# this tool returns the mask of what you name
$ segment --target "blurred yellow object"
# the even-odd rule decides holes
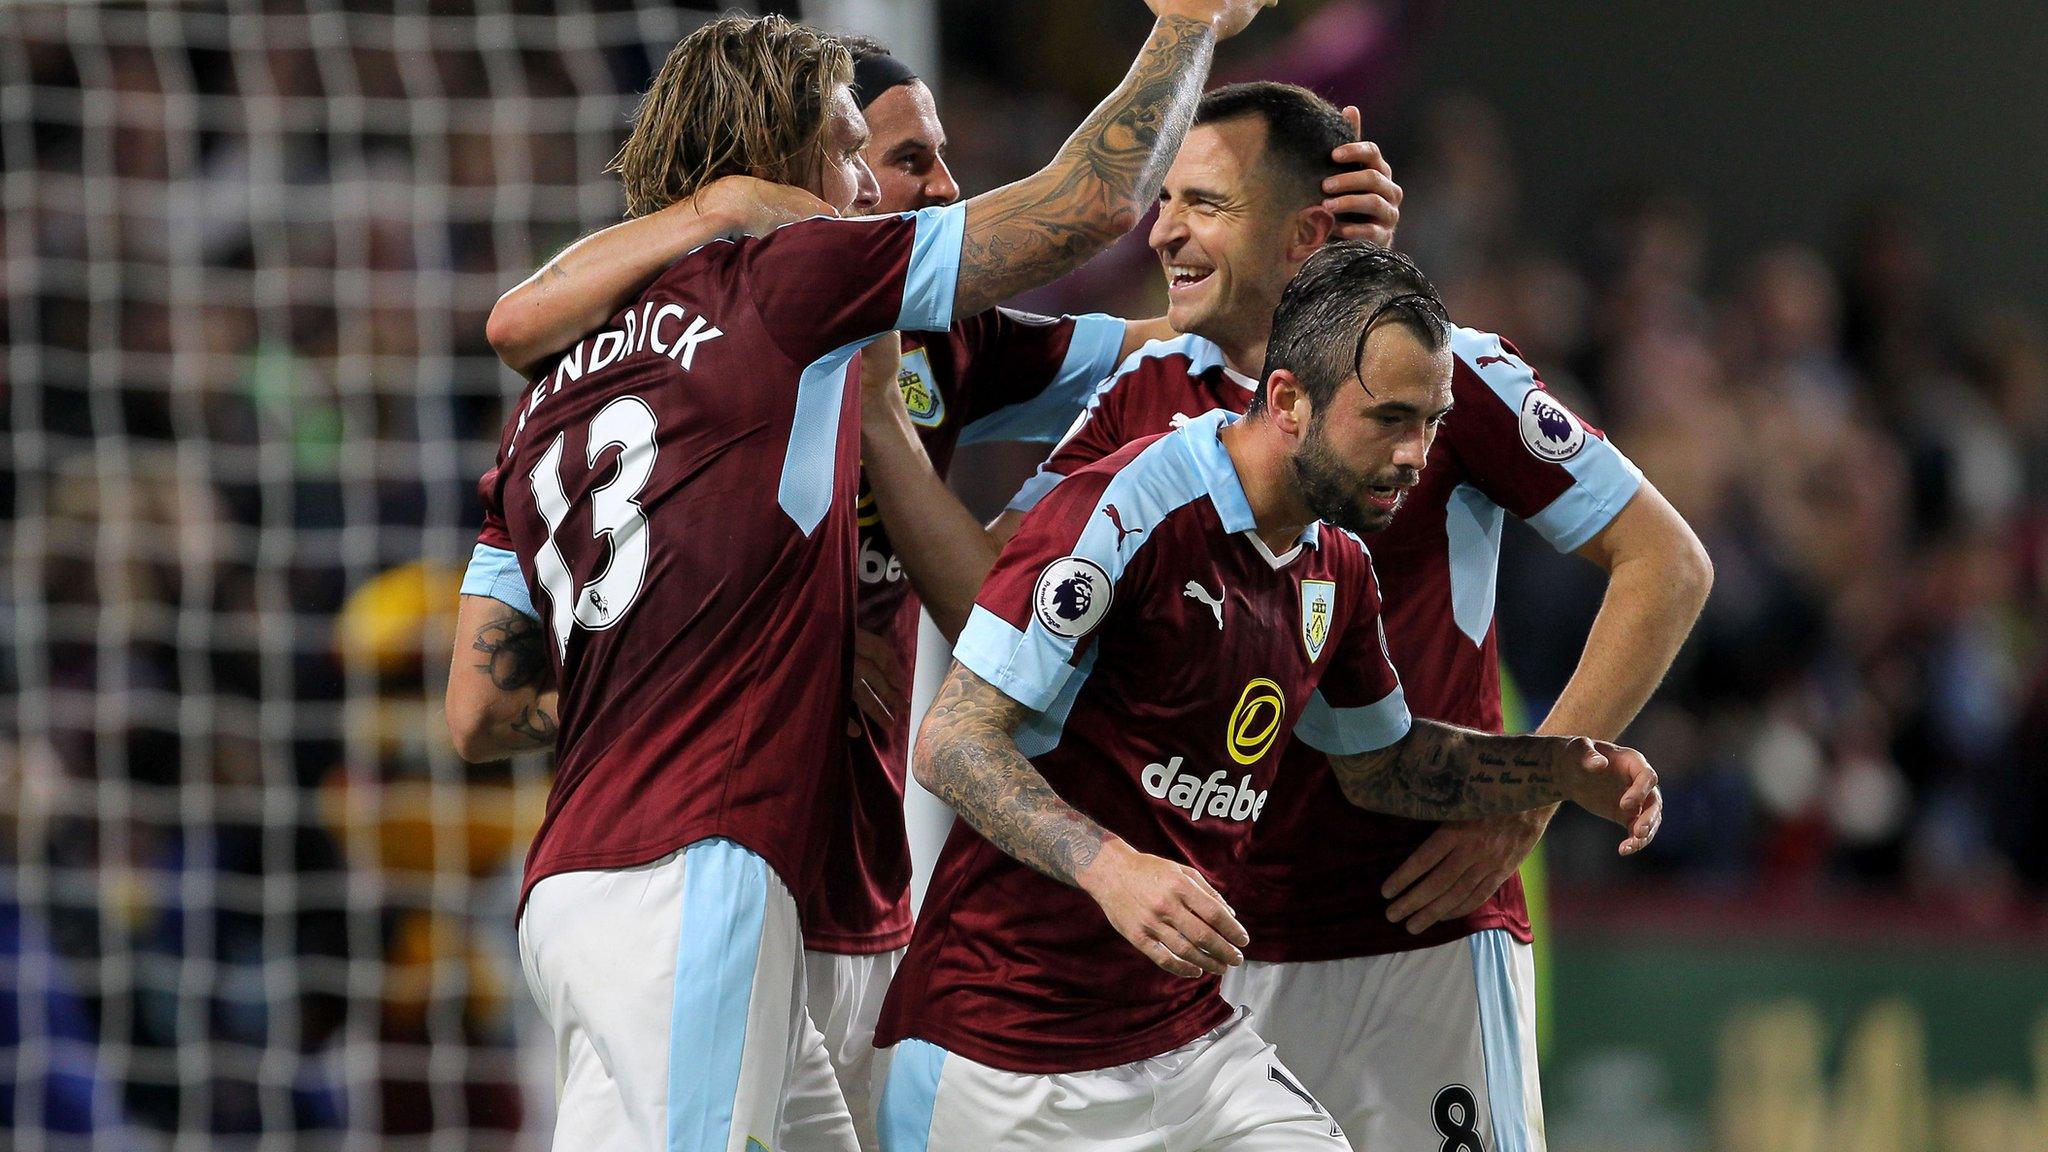
[[[388,948],[381,1010],[387,1032],[399,1036],[427,1036],[427,1017],[433,1003],[459,990],[466,1018],[475,1025],[501,1020],[509,1006],[507,978],[489,953],[475,944],[472,925],[444,914],[414,909],[401,913]]]
[[[461,873],[480,878],[493,874],[524,850],[538,827],[544,811],[548,784],[541,780],[502,784],[408,781],[381,784],[351,783],[339,774],[321,789],[320,806],[324,821],[346,847],[355,868],[375,867],[388,873]]]
[[[422,560],[393,568],[368,581],[350,595],[335,620],[333,635],[335,648],[348,668],[367,666],[383,675],[420,671],[423,656],[445,652],[451,644],[461,578],[461,572]]]

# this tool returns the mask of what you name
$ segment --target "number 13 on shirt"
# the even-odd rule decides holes
[[[570,630],[577,623],[590,630],[605,630],[625,617],[643,585],[649,554],[646,513],[637,500],[651,474],[657,457],[656,420],[651,407],[637,396],[624,396],[605,405],[587,427],[586,467],[595,468],[601,455],[614,445],[620,448],[617,476],[590,494],[593,539],[606,538],[610,551],[602,570],[579,591],[557,540],[571,507],[560,476],[567,432],[559,433],[529,474],[536,504],[548,528],[547,539],[534,558],[536,574],[551,604],[549,618],[559,657],[565,657]]]

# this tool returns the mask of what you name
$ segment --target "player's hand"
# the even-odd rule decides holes
[[[1383,883],[1380,894],[1391,902],[1386,913],[1389,921],[1402,922],[1409,933],[1420,933],[1435,924],[1469,915],[1483,905],[1515,872],[1537,844],[1556,808],[1552,807],[1477,820],[1445,823],[1427,838]]]
[[[1278,0],[1145,0],[1156,16],[1179,16],[1199,20],[1213,26],[1219,41],[1230,37],[1245,29],[1260,9],[1273,6]]]
[[[902,401],[899,379],[901,368],[901,337],[896,331],[882,334],[860,350],[862,400],[865,405],[881,404],[885,410],[892,403],[900,408]]]
[[[1323,180],[1323,207],[1338,217],[1337,239],[1366,241],[1391,248],[1404,194],[1376,142],[1355,140],[1332,151],[1332,161],[1348,169]],[[1354,105],[1344,108],[1344,116],[1351,126],[1354,137],[1361,135],[1360,113]]]
[[[836,211],[819,198],[800,188],[747,176],[735,175],[722,178],[705,187],[698,195],[699,213],[718,215],[730,230],[750,236],[762,236],[785,224],[821,215],[836,216]]]
[[[1569,798],[1592,813],[1620,824],[1630,833],[1618,848],[1621,855],[1632,855],[1651,843],[1661,824],[1662,799],[1656,772],[1637,750],[1576,736],[1562,745],[1557,764]]]
[[[899,660],[893,645],[882,636],[856,628],[854,636],[855,642],[853,695],[857,707],[874,723],[893,727],[898,717],[905,715],[908,707],[908,677]]]
[[[1114,835],[1105,840],[1096,859],[1076,877],[1076,882],[1096,900],[1119,933],[1162,969],[1177,976],[1198,977],[1204,973],[1219,974],[1243,961],[1242,949],[1250,939],[1225,901],[1196,869],[1137,851]]]

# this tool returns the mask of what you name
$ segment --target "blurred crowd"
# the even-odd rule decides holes
[[[1504,334],[1575,409],[1614,438],[1692,523],[1716,562],[1717,585],[1688,650],[1629,738],[1650,753],[1667,783],[1670,815],[1654,852],[1621,866],[1600,830],[1567,814],[1550,837],[1560,886],[1588,886],[1661,872],[1685,892],[1763,894],[1780,901],[1837,893],[1894,896],[1996,924],[2037,915],[2048,876],[2048,639],[2039,626],[2048,592],[2048,332],[2039,313],[1946,267],[1909,199],[1840,204],[1833,231],[1743,252],[1716,243],[1702,206],[1648,178],[1599,190],[1570,219],[1531,220],[1522,186],[1527,164],[1499,110],[1469,93],[1436,91],[1415,71],[1433,4],[1324,4],[1288,27],[1278,19],[1240,72],[1306,82],[1339,102],[1361,103],[1407,194],[1397,241],[1436,280],[1459,323]],[[1602,574],[1521,531],[1507,539],[1499,599],[1503,656],[1532,727],[1569,677],[1600,599]],[[1035,151],[1010,147],[1000,124],[1071,122],[1078,100],[1003,82],[1031,65],[972,45],[1047,41],[1038,58],[1078,49],[1047,16],[1028,33],[956,21],[948,48],[987,70],[950,75],[945,107],[963,187],[982,188],[1013,176]],[[1157,262],[1134,240],[1037,302],[1042,308],[1163,310]]]
[[[519,976],[508,938],[514,872],[545,787],[542,765],[462,766],[437,723],[454,577],[475,534],[474,478],[489,463],[508,379],[482,341],[494,297],[572,236],[617,217],[617,188],[602,172],[653,59],[694,20],[666,3],[585,4],[576,19],[254,16],[34,4],[0,13],[5,218],[0,230],[0,547],[13,578],[0,588],[0,684],[15,703],[0,731],[0,1126],[245,1132],[351,1127],[395,1135],[467,1128],[483,1147],[530,1123]],[[1840,232],[1751,253],[1718,251],[1698,208],[1670,188],[1615,189],[1569,234],[1538,233],[1522,215],[1513,145],[1494,110],[1466,96],[1435,96],[1388,152],[1408,195],[1398,241],[1437,279],[1460,322],[1504,333],[1580,412],[1615,438],[1694,524],[1718,566],[1714,597],[1667,687],[1631,735],[1665,773],[1671,814],[1656,850],[1629,868],[1735,892],[1870,891],[1955,902],[1995,920],[2048,884],[2048,654],[2036,623],[2048,582],[2048,343],[2037,315],[1953,284],[1915,219],[1846,205]],[[1529,718],[1563,685],[1601,592],[1597,571],[1521,535],[1510,541],[1501,594],[1503,650]],[[984,188],[1049,153],[1080,111],[1073,94],[1010,85],[952,41],[942,101],[964,186]],[[1157,270],[1127,245],[1048,304],[1153,313]],[[1618,882],[1604,834],[1562,823],[1553,836],[1561,886]],[[1083,94],[1109,85],[1076,66]]]
[[[1518,217],[1514,150],[1491,108],[1450,96],[1429,105],[1411,162],[1402,242],[1437,276],[1461,322],[1509,335],[1549,381],[1620,444],[1693,524],[1716,562],[1717,585],[1684,658],[1630,737],[1652,753],[1667,782],[1672,814],[1648,866],[1699,884],[1784,893],[1862,887],[1944,902],[1997,920],[2024,891],[2048,881],[2042,822],[2048,815],[2048,648],[2037,624],[2048,588],[2048,345],[2038,315],[1985,294],[1954,295],[1922,224],[1895,207],[1845,205],[1837,234],[1745,252],[1716,253],[1699,208],[1674,189],[1621,187],[1594,204],[1567,243],[1536,241]],[[1534,714],[1564,685],[1599,593],[1598,575],[1520,536],[1503,562],[1502,649]],[[1605,853],[1574,854],[1589,869]]]

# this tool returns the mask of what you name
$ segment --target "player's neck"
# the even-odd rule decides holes
[[[1291,548],[1315,515],[1301,500],[1291,477],[1286,441],[1263,415],[1246,417],[1221,430],[1218,436],[1233,464],[1254,519],[1254,530],[1272,553],[1279,556]]]
[[[1261,379],[1269,333],[1262,330],[1253,340],[1219,340],[1216,345],[1223,353],[1226,364],[1231,370],[1256,381]]]

